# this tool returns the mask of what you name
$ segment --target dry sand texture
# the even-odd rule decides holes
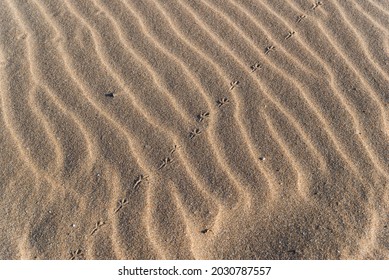
[[[340,259],[389,259],[389,154],[388,139],[389,63],[389,0],[323,0],[319,2],[304,0],[165,0],[72,0],[62,1],[40,0],[2,0],[0,4],[0,135],[1,139],[0,202],[0,259]]]

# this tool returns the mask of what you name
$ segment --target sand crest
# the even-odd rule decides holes
[[[174,1],[80,0],[53,1],[47,0],[0,0],[0,164],[0,259],[389,259],[389,117],[389,2],[381,0],[336,1],[229,0]]]

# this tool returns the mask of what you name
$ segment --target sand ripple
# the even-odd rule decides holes
[[[8,0],[0,2],[0,57],[1,189],[0,259],[371,259],[388,259],[389,153],[388,117],[389,87],[389,5],[384,1],[229,0],[175,1],[150,0],[142,1],[98,0],[91,1]]]

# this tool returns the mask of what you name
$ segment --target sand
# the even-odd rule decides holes
[[[0,164],[0,259],[389,259],[389,110],[389,2],[385,0],[323,1],[243,0],[161,0],[127,1],[123,0],[65,1],[37,0],[0,0]]]

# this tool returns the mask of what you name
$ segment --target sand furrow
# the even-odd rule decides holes
[[[347,159],[347,156],[345,156],[344,152],[341,152],[342,155],[343,153],[343,157],[346,158],[346,162],[348,162],[348,165],[353,166],[353,162]],[[355,167],[352,167],[352,170],[353,168],[355,174],[359,174],[358,173]],[[331,135],[332,139],[335,139],[336,139],[333,134]],[[339,144],[334,144],[338,147],[336,148],[339,148]],[[335,141],[335,143],[337,143],[336,140]]]
[[[375,3],[376,4],[384,10],[388,11],[389,13],[389,7],[388,3],[384,0],[370,0],[370,1]]]
[[[11,106],[10,105],[9,98],[7,98],[8,93],[8,89],[10,88],[9,82],[6,78],[9,74],[7,73],[7,69],[2,67],[1,70],[2,73],[1,78],[1,92],[0,96],[1,100],[1,113],[5,130],[8,130],[8,133],[7,133],[14,143],[14,149],[17,150],[21,158],[32,172],[34,177],[31,184],[35,186],[34,181],[39,178],[39,170],[35,166],[34,162],[30,158],[23,144],[20,140],[20,137],[17,132],[12,125],[13,121],[12,115],[12,111],[10,111]],[[7,57],[7,54],[3,51],[5,47],[1,46],[1,51],[2,57]],[[8,7],[4,7],[5,3],[2,4],[3,7],[2,10],[5,12]],[[2,40],[4,38],[2,33]]]
[[[36,116],[36,117],[42,125],[44,129],[46,141],[51,142],[54,147],[53,150],[56,158],[52,160],[53,164],[48,165],[45,169],[51,173],[56,174],[62,168],[64,159],[64,154],[60,142],[54,135],[54,129],[43,112],[42,108],[39,108],[37,99],[37,95],[41,94],[42,89],[39,87],[35,89],[30,93],[28,99],[28,104]],[[54,165],[55,162],[55,166],[51,167],[50,165]]]
[[[125,77],[121,77],[121,73],[115,69],[116,65],[111,65],[112,61],[107,54],[109,47],[103,48],[101,47],[105,45],[101,39],[102,39],[94,29],[84,18],[77,10],[72,7],[69,2],[69,4],[65,4],[75,16],[82,24],[86,25],[93,35],[92,36],[96,50],[97,56],[99,60],[107,70],[116,82],[124,92],[129,92],[129,94],[127,93],[132,103],[131,105],[137,108],[138,112],[143,115],[147,122],[156,127],[164,127],[164,125],[156,118],[151,114],[150,110],[145,107],[142,103],[137,97],[131,93],[135,92],[126,84]],[[126,46],[128,52],[129,51],[131,56],[137,59],[133,62],[136,64],[141,64],[148,71],[155,81],[159,81],[157,75],[150,65],[144,63],[144,62],[136,52],[132,48],[128,48],[129,46],[129,42],[123,38],[119,31],[119,42],[124,46]],[[172,99],[173,106],[173,110],[178,110],[180,113],[180,118],[177,120],[184,121],[187,123],[189,122],[189,116],[184,111],[180,111],[179,106],[173,104],[177,103]],[[165,90],[161,91],[167,96],[170,94]],[[174,97],[169,97],[166,99],[170,99]],[[90,20],[87,16],[85,18]]]
[[[75,133],[80,133],[83,140],[84,145],[79,146],[85,146],[87,150],[86,155],[83,155],[84,160],[82,164],[84,170],[89,170],[92,168],[92,164],[96,161],[96,158],[99,152],[94,148],[94,144],[91,133],[81,119],[76,115],[72,112],[73,111],[57,97],[52,90],[45,86],[44,91],[48,93],[44,96],[52,102],[54,108],[57,108],[63,114],[60,118],[63,123],[63,119],[68,119],[67,125],[70,127],[74,126],[76,131]],[[41,101],[45,104],[45,101]]]
[[[161,129],[166,135],[167,138],[172,138],[172,142],[177,143],[177,149],[176,154],[179,154],[179,159],[183,164],[185,172],[188,174],[189,178],[194,182],[196,186],[208,199],[213,200],[212,195],[204,186],[207,185],[203,182],[200,182],[199,178],[201,178],[197,172],[195,167],[191,164],[188,156],[183,155],[184,151],[188,148],[183,146],[183,141],[182,137],[175,136],[180,132],[175,131],[171,131],[157,121],[153,120],[152,124],[157,128]],[[124,39],[125,36],[121,33],[121,28],[117,30],[121,35],[123,39],[126,43],[127,46],[129,42],[128,39]],[[190,78],[192,78],[190,75],[190,70],[185,69]],[[209,99],[207,97],[207,105],[211,106]],[[108,14],[108,11],[98,6],[103,10]],[[115,21],[111,16],[110,19],[111,21]],[[139,104],[141,102],[137,101],[135,104]],[[160,51],[164,51],[166,53],[162,47]],[[201,86],[198,90],[202,91]],[[156,45],[159,42],[154,41]],[[145,110],[140,109],[141,112]],[[118,28],[118,26],[115,27]],[[212,112],[212,110],[209,111]]]
[[[178,100],[172,95],[170,93],[162,79],[155,70],[153,65],[151,63],[147,63],[147,59],[144,54],[142,56],[131,47],[132,43],[124,37],[122,32],[109,12],[101,5],[96,4],[96,8],[102,11],[101,18],[106,17],[108,25],[104,23],[104,28],[109,28],[113,30],[112,34],[117,35],[117,40],[114,36],[114,42],[120,42],[126,49],[129,53],[130,56],[135,58],[135,64],[140,65],[146,70],[152,78],[160,92],[164,95],[171,105],[172,109],[168,110],[176,111],[180,118],[180,122],[185,121],[186,124],[190,123],[190,117],[186,111],[181,109],[182,105],[180,105]],[[99,29],[100,25],[95,25],[93,29],[85,20],[93,23],[93,18],[91,18],[89,14],[80,14],[80,12],[86,12],[79,3],[74,3],[78,9],[73,9],[69,2],[67,6],[71,11],[83,24],[87,24],[95,38],[97,34],[102,33],[103,29]],[[107,44],[99,40],[95,40],[99,43],[94,44],[99,48]],[[121,85],[125,84],[125,80],[119,78],[116,74],[115,77]],[[106,51],[99,50],[99,55],[105,55]],[[99,59],[104,63],[108,59]],[[91,8],[89,4],[87,8]],[[109,50],[109,47],[104,49]],[[112,59],[107,61],[113,61]],[[124,89],[128,89],[125,86]],[[97,32],[94,31],[95,28]]]
[[[30,41],[31,35],[27,37],[26,51],[29,58],[31,73],[35,82],[39,87],[37,85],[37,89],[32,89],[37,92],[34,95],[34,99],[36,99],[35,104],[31,106],[37,110],[40,106],[36,105],[42,101],[42,95],[49,96],[52,94],[47,94],[48,89],[46,87],[45,83],[40,79],[39,75],[39,71],[35,71],[39,68],[35,62],[33,58],[33,48],[34,42]],[[73,151],[67,149],[66,160],[63,147],[68,147],[62,142],[66,139],[61,140],[54,135],[54,126],[49,133],[49,138],[52,138],[57,148],[58,152],[60,158],[57,161],[57,171],[49,170],[41,170],[41,172],[46,173],[47,176],[55,175],[56,172],[63,171],[59,169],[64,168],[65,162],[70,160],[69,156]],[[80,166],[86,167],[90,163],[89,159],[92,158],[93,153],[90,148],[90,145],[86,141],[87,151],[85,155],[82,147],[78,152],[80,157],[74,160],[79,162]],[[36,113],[41,115],[43,118],[43,111],[47,108],[44,102],[40,105],[45,107],[40,107],[40,112]],[[49,123],[46,121],[42,120],[43,124],[47,127],[53,123]],[[82,129],[81,128],[81,133],[84,133]]]
[[[370,259],[388,259],[389,159],[388,109],[389,103],[389,4],[384,0],[353,1],[211,0],[196,1],[148,0],[144,1],[104,0],[83,1],[7,0],[0,2],[0,139],[2,146],[0,156],[0,259]]]
[[[355,174],[358,174],[356,167],[355,167],[353,162],[350,159],[349,161],[347,154],[341,149],[343,149],[340,144],[336,138],[335,134],[331,133],[331,129],[329,129],[329,125],[327,123],[326,125],[325,117],[324,119],[323,117],[319,119],[323,122],[324,122],[325,126],[327,129],[325,130],[327,133],[330,132],[330,135],[329,135],[331,139],[335,144],[335,145],[340,152],[343,158],[345,158],[348,163]],[[269,92],[268,88],[266,88],[264,84],[259,84],[257,81],[258,86],[262,89],[263,92]],[[235,54],[231,54],[235,59],[238,63],[239,59],[237,58],[236,58]],[[309,107],[315,109],[311,102]],[[304,99],[309,102],[309,99],[305,98]],[[301,90],[303,89],[299,88],[300,91],[303,91]],[[217,41],[216,37],[215,40],[216,41]],[[274,101],[274,100],[275,99],[271,100]],[[315,114],[318,115],[318,113]],[[227,51],[228,53],[228,48]]]
[[[228,213],[225,213],[225,210],[218,212],[214,223],[210,224],[203,224],[199,231],[198,220],[197,222],[187,209],[185,203],[177,190],[177,188],[174,184],[170,183],[169,185],[173,198],[174,202],[181,217],[185,225],[185,232],[188,237],[190,241],[190,250],[193,254],[193,258],[198,259],[210,259],[211,257],[210,253],[213,240],[213,236],[220,230],[220,226],[218,222],[224,218],[222,217],[228,215]]]
[[[333,14],[330,18],[329,17],[330,21],[325,21],[321,18],[317,17],[318,20],[311,25],[314,29],[316,24],[319,29],[325,31],[321,34],[323,34],[329,42],[331,42],[336,51],[340,53],[342,57],[352,70],[353,70],[357,73],[360,72],[370,77],[374,75],[370,72],[365,70],[369,69],[362,66],[360,61],[354,58],[363,56],[368,55],[370,56],[369,51],[370,48],[364,46],[368,45],[360,39],[362,38],[359,35],[355,36],[351,36],[346,38],[338,35],[335,29],[331,23],[332,21],[336,21],[337,24],[342,23],[342,20],[339,21],[339,17],[344,18],[344,12],[338,9],[338,4],[329,2],[325,7]],[[359,44],[352,44],[350,40],[358,40],[359,38],[359,42],[363,42],[361,48],[360,48]],[[302,9],[297,7],[297,3],[289,3],[295,9]],[[353,9],[358,8],[357,3],[356,5],[345,7]],[[350,28],[354,30],[356,29],[346,22],[345,25],[349,25],[345,28]],[[380,91],[371,90],[370,87],[371,93],[379,94]],[[356,13],[359,19],[363,14],[368,15],[362,12],[363,13]],[[374,29],[370,29],[369,32],[375,32]],[[346,52],[351,49],[353,52]],[[355,14],[355,11],[351,11],[351,13]],[[340,16],[336,15],[340,12]],[[369,26],[372,23],[367,23]],[[378,34],[377,38],[381,37]],[[300,6],[304,6],[302,3]],[[372,43],[371,46],[375,46]],[[374,62],[373,67],[375,68]],[[377,96],[379,99],[379,95]]]
[[[126,207],[130,200],[130,197],[123,195],[119,175],[112,167],[108,169],[110,176],[110,184],[112,187],[111,193],[112,199],[110,200],[107,221],[100,221],[111,227],[111,233],[106,235],[110,236],[112,241],[112,248],[116,259],[133,259],[131,252],[127,252],[123,249],[127,246],[124,246],[125,242],[120,234],[120,222],[119,215],[123,212],[127,212]],[[94,229],[96,234],[100,227],[98,223],[92,228],[91,236]]]
[[[280,74],[280,76],[286,76],[284,75],[288,76],[285,71],[284,73],[281,68],[275,68],[275,70],[281,69]],[[262,58],[263,59],[269,61],[268,59]],[[320,162],[323,164],[323,161]],[[301,90],[301,88],[298,89]],[[310,144],[309,141],[308,144]],[[315,153],[316,155],[318,154],[316,153]],[[242,31],[241,33],[243,33]],[[293,80],[292,78],[291,80]]]
[[[152,217],[149,221],[149,227],[154,228],[155,232],[154,238],[160,246],[163,252],[165,252],[164,259],[194,259],[193,253],[191,250],[190,239],[186,230],[187,229],[185,221],[179,212],[175,203],[175,199],[172,193],[171,182],[167,182],[165,185],[156,187],[152,190],[153,196],[151,197],[152,204],[150,213]],[[158,196],[158,200],[154,199]]]
[[[285,78],[292,86],[297,87],[298,92],[304,92],[304,98],[308,103],[308,109],[310,109],[315,113],[313,114],[319,115],[319,119],[321,120],[323,119],[321,115],[318,111],[317,106],[313,105],[309,98],[305,97],[308,95],[300,83],[296,83],[297,77],[291,77],[288,72],[283,70],[280,66],[278,68],[273,66],[277,64],[262,53],[258,53],[262,61],[267,61],[268,67],[275,71],[279,73],[280,77]],[[301,136],[303,140],[304,140],[314,156],[314,157],[319,159],[320,163],[320,168],[325,170],[325,162],[323,157],[317,148],[312,144],[311,140],[307,139],[306,134],[301,130]],[[234,29],[236,29],[247,42],[248,40],[248,45],[253,45],[253,42],[248,37],[244,35],[245,31],[235,26],[234,25]],[[223,18],[227,18],[228,22],[231,23],[233,22],[226,16],[228,15],[223,15]],[[306,78],[307,74],[306,72],[301,75]],[[258,24],[256,25],[259,29],[262,26]],[[242,8],[234,5],[235,8]],[[264,34],[268,33],[266,30]],[[247,11],[246,12],[247,15]]]
[[[82,93],[90,93],[88,95],[84,94],[85,99],[86,98],[90,105],[92,105],[101,116],[102,116],[117,129],[123,135],[124,135],[128,145],[131,151],[136,155],[138,150],[132,147],[137,144],[131,142],[132,138],[129,133],[123,125],[116,119],[112,117],[103,109],[99,103],[94,100],[91,96],[93,96],[88,88],[88,86],[84,84],[84,82],[77,77],[75,68],[72,67],[72,63],[65,50],[61,46],[57,47],[60,49],[62,54],[64,54],[63,58],[64,60],[64,68],[66,69],[69,76],[78,86],[81,90]],[[138,162],[142,166],[147,166],[147,164],[142,163],[142,156],[136,156]]]
[[[297,159],[296,161],[296,156],[292,154],[291,149],[287,143],[283,138],[287,138],[280,135],[281,132],[278,132],[276,128],[271,117],[266,113],[264,114],[266,123],[268,127],[272,137],[279,147],[282,152],[285,156],[287,161],[291,162],[289,165],[293,167],[295,174],[296,179],[295,186],[298,195],[305,203],[309,203],[309,197],[308,199],[309,194],[307,188],[309,177],[308,172],[306,172]],[[291,184],[289,182],[288,187],[289,188]],[[280,131],[283,129],[277,129]],[[292,197],[294,194],[292,191]]]
[[[292,39],[300,44],[296,46],[299,50],[304,49],[309,55],[309,59],[307,59],[311,64],[313,59],[319,66],[321,73],[325,75],[322,77],[327,77],[330,82],[330,86],[335,90],[335,86],[332,81],[334,80],[332,72],[330,66],[318,55],[317,51],[313,50],[305,41],[301,40],[301,36],[296,36]],[[280,11],[274,11],[270,5],[264,5],[261,2],[261,10],[258,10],[258,13],[262,12],[264,9],[270,13],[272,17],[275,17],[279,21],[283,23],[285,27],[292,25],[295,20],[292,22],[288,22],[283,18],[279,14]],[[319,143],[316,144],[312,143],[313,137],[309,137],[299,125],[295,128],[300,132],[301,136],[307,144],[308,144],[314,155],[318,155],[318,147],[323,144]],[[305,78],[299,80],[301,81],[299,90],[303,86],[301,85],[309,82]],[[245,9],[248,14],[250,10],[255,10],[256,6],[251,6]],[[321,133],[313,132],[312,126],[308,129],[311,130],[311,134],[318,136]],[[256,25],[260,26],[264,26],[265,25],[263,21],[262,21]],[[321,166],[324,167],[322,156],[319,156],[321,162]],[[311,94],[315,92],[318,89],[312,88]],[[254,18],[253,21],[259,21],[259,18]],[[293,81],[297,77],[292,77],[291,80]],[[314,83],[312,87],[317,87]],[[287,73],[288,76],[293,73]],[[245,3],[239,3],[243,5]],[[318,86],[321,87],[321,85]],[[294,123],[291,124],[294,125]]]
[[[48,90],[44,88],[45,86],[43,81],[39,78],[39,71],[35,71],[38,69],[35,62],[32,58],[32,52],[33,54],[32,45],[34,44],[31,40],[33,35],[24,33],[24,35],[17,40],[26,40],[27,42],[25,45],[25,52],[28,58],[29,64],[29,71],[32,77],[33,77],[34,83],[37,87],[30,90],[35,93],[29,95],[27,103],[30,104],[32,99],[34,100],[33,104],[31,105],[31,109],[43,118],[44,116],[40,113],[43,112],[43,107],[41,107],[39,112],[37,105],[40,101],[39,96],[43,94]],[[58,156],[62,159],[56,160],[61,162],[63,161],[63,151],[61,151],[59,139],[55,138],[53,134],[52,127],[50,132],[48,133],[48,137],[54,141],[57,150],[58,150],[57,154],[62,153]],[[41,121],[48,130],[49,123],[43,119]],[[17,96],[22,97],[19,93]],[[51,169],[50,176],[53,172]],[[33,136],[31,140],[34,140]],[[41,171],[45,173],[42,169]]]
[[[110,122],[114,124],[118,129],[119,126],[119,130],[121,130],[124,135],[125,135],[127,139],[130,139],[128,132],[124,131],[126,130],[122,128],[117,124],[116,125],[116,121],[111,119],[107,114],[102,113],[102,115],[105,115]],[[74,77],[72,73],[71,67],[68,71],[70,77],[72,77],[73,76],[75,81],[76,81],[76,83],[79,87],[83,88],[83,86],[79,81],[78,83],[78,79]],[[138,162],[142,162],[142,156],[137,156],[137,158],[139,158]],[[66,67],[70,67],[68,66],[70,63],[68,65],[67,61],[65,61],[66,65]],[[89,102],[92,103],[96,108],[96,106],[93,101]],[[87,99],[89,99],[88,96]],[[123,185],[123,183],[120,184]],[[85,91],[84,89],[83,91]],[[151,173],[150,171],[149,173]],[[90,255],[89,257],[91,257]]]
[[[361,35],[357,35],[359,39],[360,43],[364,48],[364,51],[370,60],[372,65],[378,70],[380,75],[384,77],[388,81],[389,73],[386,68],[387,64],[386,62],[387,57],[385,55],[382,51],[385,45],[385,36],[379,35],[378,34],[382,32],[388,35],[389,33],[385,27],[380,25],[375,19],[366,12],[365,13],[360,5],[356,3],[355,6],[356,9],[362,17],[362,20],[360,21],[360,17],[358,16],[357,20],[353,20],[348,14],[348,23],[355,33]],[[372,32],[364,32],[363,29],[359,28],[360,22],[367,24],[373,23],[376,29],[374,33],[378,35],[375,41],[371,42],[368,38],[368,35]],[[347,17],[347,13],[343,12]],[[389,22],[385,25],[389,26]],[[356,26],[354,29],[354,25]],[[368,42],[367,44],[364,42]]]
[[[225,157],[220,154],[220,150],[215,143],[219,142],[215,139],[210,138],[210,142],[211,146],[213,146],[213,152],[217,155],[215,159],[216,159],[217,163],[222,167],[222,171],[226,173],[228,177],[233,183],[234,188],[238,188],[240,194],[242,194],[244,198],[243,201],[248,205],[247,203],[249,202],[249,197],[248,193],[243,189],[239,186],[243,184],[237,182],[243,182],[243,178],[237,178],[237,176],[232,170],[226,163]],[[173,28],[174,32],[178,33],[181,40],[182,39],[190,47],[190,43],[185,39],[181,36],[180,31],[175,28],[173,23],[167,18],[169,25]],[[154,5],[156,5],[157,9],[163,13],[165,16],[166,14],[165,12],[159,4],[155,2]],[[194,50],[198,53],[203,57],[204,57],[203,53],[198,51],[198,50],[191,47]],[[206,58],[209,62],[209,60],[205,55],[205,60]]]
[[[2,116],[4,123],[5,127],[8,131],[9,135],[11,136],[13,141],[14,141],[15,147],[18,151],[19,154],[25,163],[26,163],[33,173],[35,178],[39,177],[38,173],[39,173],[33,162],[30,159],[30,158],[26,152],[24,147],[20,141],[18,136],[16,132],[12,127],[11,124],[12,124],[12,120],[8,119],[11,117],[8,116],[9,112],[8,112],[7,108],[9,108],[6,98],[3,94],[1,94],[1,98]],[[3,91],[6,92],[6,90]]]
[[[337,86],[334,87],[334,92],[336,95],[344,105],[344,107],[348,112],[354,120],[353,122],[357,129],[357,134],[360,130],[357,128],[362,128],[358,123],[360,118],[358,112],[349,105],[350,101],[350,97],[344,97],[341,95],[348,92],[342,89]],[[363,86],[367,86],[367,92],[370,93],[374,92],[368,85],[355,69],[355,67],[350,64],[350,60],[342,56],[343,60],[341,62],[345,64],[356,76],[356,78],[362,82]],[[327,33],[323,33],[323,36],[329,44],[333,50],[330,50],[330,52],[338,54],[343,54],[339,47],[335,44],[336,40]],[[364,152],[369,154],[370,149],[365,142],[365,137],[363,138],[358,134],[359,141],[363,144],[365,148]],[[381,102],[379,102],[374,93],[373,95],[369,95],[378,106],[378,108],[382,108]],[[333,75],[330,82],[339,79],[337,76],[337,78]],[[378,116],[382,122],[386,123],[385,118]],[[383,133],[382,131],[380,132],[376,131],[375,133]],[[324,29],[324,27],[321,27],[320,31]],[[329,71],[334,66],[330,66]],[[382,164],[376,163],[377,164],[382,167]],[[331,60],[330,65],[334,63]],[[364,126],[365,129],[370,126]],[[316,23],[316,24],[320,26],[320,23]],[[343,82],[335,82],[341,84]],[[373,159],[369,155],[370,160]],[[295,10],[298,7],[294,6]],[[356,104],[352,104],[355,106]],[[345,79],[345,77],[342,78]]]
[[[207,190],[202,187],[202,186],[206,184],[203,183],[199,183],[199,180],[195,178],[201,178],[200,176],[194,175],[194,170],[196,169],[192,166],[191,168],[189,162],[189,160],[182,157],[181,154],[181,150],[186,150],[184,149],[183,149],[182,145],[180,145],[177,152],[175,153],[180,154],[180,159],[185,168],[185,171],[189,176],[195,184],[197,188],[201,191],[203,195],[205,194],[206,199],[209,199],[210,201],[214,200]],[[150,234],[150,237],[154,237],[156,235]],[[158,127],[160,128],[163,126],[159,125]],[[168,132],[168,135],[173,133]],[[151,214],[150,219],[152,219],[152,215]],[[178,143],[181,141],[177,141]],[[161,254],[165,255],[164,253]]]
[[[46,173],[46,171],[52,172],[57,168],[62,156],[62,152],[56,139],[51,135],[51,129],[44,116],[36,105],[35,95],[37,90],[36,85],[28,89],[28,82],[31,81],[36,84],[35,77],[32,76],[28,68],[32,64],[28,63],[25,69],[21,69],[17,70],[17,77],[13,78],[15,75],[15,70],[10,68],[2,69],[5,77],[9,78],[2,83],[4,89],[2,95],[3,110],[2,114],[7,128],[14,139],[17,142],[16,147],[21,152],[21,156],[25,159],[37,175],[40,172]],[[27,83],[20,83],[20,85],[16,85],[17,81],[24,81]],[[23,107],[16,111],[21,103]]]
[[[260,33],[258,34],[249,34],[247,31],[247,27],[242,23],[238,26],[235,22],[240,20],[247,21],[247,16],[250,22],[251,19],[247,11],[243,10],[242,7],[231,1],[220,6],[215,3],[211,3],[215,1],[205,1],[201,3],[207,7],[219,18],[226,22],[226,26],[231,27],[236,30],[239,37],[235,37],[235,40],[242,42],[241,38],[248,43],[246,44],[257,51],[257,54],[260,59],[269,61],[270,59],[265,59],[269,56],[265,56],[266,48],[274,44],[278,54],[282,57],[283,67],[279,67],[280,70],[285,69],[294,69],[300,73],[300,75],[307,76],[317,77],[317,72],[310,69],[309,65],[303,65],[304,61],[294,57],[283,45],[285,42],[285,36],[283,36],[282,40],[278,39],[281,36],[275,36],[267,29],[263,27],[265,25],[254,22],[252,23]],[[267,45],[260,45],[256,42],[262,37],[266,37]],[[244,13],[244,16],[235,14],[237,9]],[[285,29],[285,34],[288,34],[289,30]],[[266,21],[270,21],[268,18]]]
[[[61,166],[63,161],[63,151],[59,142],[54,136],[53,129],[38,104],[37,96],[38,92],[42,90],[39,80],[35,73],[34,63],[31,57],[31,43],[30,41],[31,35],[20,20],[15,24],[21,25],[23,29],[22,33],[25,33],[27,37],[25,47],[26,51],[22,55],[19,61],[27,61],[26,73],[22,76],[26,76],[26,84],[30,80],[34,85],[25,95],[20,93],[20,88],[15,85],[10,78],[10,90],[13,94],[9,95],[7,99],[14,104],[9,108],[19,108],[16,110],[26,110],[26,114],[31,116],[30,120],[35,120],[34,123],[15,118],[15,112],[10,113],[14,115],[12,118],[15,122],[10,124],[12,127],[19,128],[20,142],[23,142],[22,146],[26,146],[29,154],[31,149],[37,151],[31,152],[29,161],[43,173],[56,173]],[[26,138],[36,142],[40,138],[41,145],[29,145],[29,141]],[[13,76],[13,72],[6,73],[9,77]],[[21,107],[17,104],[20,102],[23,104]],[[34,162],[33,158],[40,160]],[[34,128],[34,133],[29,129]],[[22,75],[20,75],[20,80],[25,81],[21,79]],[[20,125],[16,124],[20,121]],[[52,156],[48,155],[52,152]]]
[[[239,130],[243,132],[240,135],[244,140],[247,145],[248,150],[249,154],[256,166],[261,172],[265,177],[269,184],[274,186],[274,180],[270,170],[267,170],[261,166],[259,161],[257,158],[258,153],[255,152],[252,144],[248,144],[251,143],[247,136],[248,135],[245,129],[243,124],[240,120],[239,103],[239,95],[234,95],[233,97],[237,108],[234,117],[236,123],[237,123]],[[220,74],[222,77],[231,76],[226,74],[224,70],[215,62],[213,62],[213,59],[208,55],[199,49],[196,51],[200,53],[206,60],[211,62],[217,70],[217,73],[222,73]],[[226,84],[228,84],[229,80],[224,78]],[[271,190],[273,195],[277,194]],[[180,35],[185,36],[181,32]]]
[[[377,39],[383,36],[377,36],[377,38],[374,42],[369,42],[367,35],[374,31],[377,35],[381,32],[388,34],[387,30],[381,27],[371,20],[367,13],[363,12],[357,4],[352,8],[344,5],[340,5],[335,2],[334,5],[339,13],[344,23],[352,32],[360,47],[364,57],[368,58],[370,66],[369,68],[375,69],[378,73],[374,75],[376,79],[384,81],[384,84],[388,83],[389,76],[383,69],[382,65],[380,65],[383,60],[382,54],[380,54],[378,50],[381,49],[382,51],[383,39]],[[377,30],[369,30],[369,33],[363,31],[357,26],[361,23],[371,25],[372,21]],[[355,21],[350,21],[350,14],[354,14],[357,12],[353,8],[357,8],[359,12],[358,15],[364,16],[365,18],[356,17]],[[377,43],[380,41],[381,46]]]
[[[143,22],[141,17],[132,11],[135,10],[131,7],[126,7],[137,19],[140,25],[142,30],[147,34],[145,34],[158,48],[158,49],[168,56],[172,58],[173,61],[178,63],[183,69],[188,78],[192,81],[196,88],[202,95],[206,101],[207,107],[208,105],[207,112],[212,116],[216,115],[216,110],[211,107],[215,106],[212,104],[210,99],[205,92],[205,90],[191,72],[180,59],[173,55],[163,46],[149,34],[147,28]],[[196,169],[190,162],[190,155],[183,155],[183,152],[187,150],[187,148],[185,148],[180,144],[177,152],[184,165],[186,171],[192,180],[198,186],[204,186],[206,183],[199,183],[199,180],[195,178],[200,178],[201,176],[193,174]],[[213,143],[217,143],[217,140],[213,140],[214,137],[212,132],[209,132],[207,139],[211,138],[210,139],[210,148],[217,154],[218,152]],[[207,128],[208,131],[212,131],[216,121],[217,116],[216,116],[209,120],[209,124]],[[206,197],[212,198],[211,193],[203,187],[199,187],[200,191],[206,195]],[[177,138],[175,142],[176,143],[182,143],[182,138],[179,142]],[[222,162],[221,166],[222,170],[224,165]],[[168,131],[168,134],[172,134],[172,132]],[[203,112],[207,111],[203,109]]]
[[[355,8],[359,10],[362,14],[362,16],[364,16],[368,18],[371,22],[374,22],[375,26],[387,34],[388,33],[387,26],[389,26],[389,21],[388,19],[389,13],[384,11],[380,9],[375,5],[373,3],[368,1],[366,2],[357,1],[356,4]]]
[[[367,89],[366,91],[376,104],[379,109],[378,121],[382,122],[384,127],[386,127],[387,123],[386,119],[384,115],[384,109],[381,103],[382,97],[379,96],[380,92],[373,89],[369,84],[364,77],[359,74],[360,72],[352,65],[351,61],[355,61],[354,59],[350,59],[343,55],[344,51],[339,48],[336,43],[336,39],[327,33],[328,34],[324,33],[324,35],[336,50],[338,54],[340,54],[346,64],[350,65],[349,66],[360,80],[363,86]],[[366,140],[370,141],[364,137],[360,137],[360,141],[362,142],[364,147],[372,162],[381,172],[383,175],[388,174],[388,168],[383,162],[387,161],[384,157],[385,153],[384,151],[387,150],[387,145],[384,141],[382,146],[372,145],[370,143],[366,143]],[[388,139],[388,134],[382,131],[383,132],[378,132],[385,138],[383,139]],[[356,127],[359,131],[363,131],[362,127],[358,124]],[[374,151],[371,147],[377,148],[381,148],[379,152]],[[355,123],[358,123],[356,114],[354,114]],[[320,29],[325,27],[318,23]],[[362,126],[365,127],[369,127],[367,126]],[[347,104],[346,102],[343,104]]]
[[[160,124],[158,123],[154,126],[157,127],[161,128],[164,127]],[[167,135],[170,135],[168,134],[172,135],[172,132],[167,131]],[[187,169],[191,174],[190,170],[194,170],[191,168],[187,168]],[[181,142],[176,139],[175,140],[175,143],[178,143]],[[192,176],[192,178],[196,178],[194,177]],[[142,111],[141,109],[140,111]]]
[[[201,93],[201,96],[204,100],[207,107],[203,109],[208,111],[212,114],[216,112],[213,105],[214,105],[210,98],[207,94],[205,89],[192,73],[191,69],[173,53],[172,53],[164,46],[151,34],[147,27],[144,23],[142,17],[133,10],[132,11],[131,7],[129,3],[123,2],[123,6],[129,13],[135,17],[139,25],[143,35],[164,55],[165,55],[172,60],[168,63],[173,63],[179,65],[180,69],[185,72],[184,80],[189,79],[190,85],[194,85],[196,89]],[[120,32],[124,32],[125,24],[132,21],[122,22],[120,18],[116,19],[118,26],[120,23]],[[105,4],[107,9],[111,9],[114,7],[109,7],[109,5]],[[112,10],[112,14],[117,10]],[[122,35],[124,38],[128,34]],[[212,122],[213,118],[209,121]],[[113,20],[112,16],[110,20]],[[200,102],[197,99],[196,102]],[[128,39],[125,40],[128,42]]]
[[[166,241],[166,240],[162,241],[159,232],[155,230],[156,225],[152,222],[154,221],[153,215],[155,210],[154,209],[153,210],[155,202],[154,204],[155,197],[153,192],[155,188],[148,188],[146,192],[146,210],[144,214],[144,226],[147,230],[148,239],[149,239],[156,251],[158,255],[159,259],[167,259],[169,258],[167,249],[162,246]]]
[[[318,60],[316,55],[303,43],[299,39],[299,33],[304,26],[302,26],[303,22],[297,22],[295,17],[290,15],[291,11],[282,8],[282,12],[286,12],[287,16],[285,17],[280,13],[273,10],[271,5],[263,1],[251,1],[243,1],[236,3],[238,1],[231,1],[231,4],[238,9],[245,13],[248,18],[253,21],[256,26],[268,33],[271,33],[275,25],[279,31],[274,35],[274,40],[278,41],[278,45],[284,45],[285,51],[296,58],[302,64],[306,67],[311,68],[317,76],[324,78],[327,77],[320,60]],[[285,69],[289,74],[294,74],[294,68]],[[288,20],[290,16],[293,20]]]
[[[64,169],[65,173],[68,172],[72,173],[75,169],[79,168],[83,171],[83,159],[89,157],[84,155],[90,154],[92,153],[88,147],[88,145],[85,152],[85,148],[81,144],[80,146],[80,142],[76,143],[75,144],[74,139],[68,138],[67,139],[63,139],[69,143],[67,144],[73,144],[73,147],[71,151],[67,154],[66,155],[66,159],[64,159]],[[33,69],[39,69],[39,68],[36,63],[33,63],[33,64],[35,68]],[[89,162],[87,164],[91,165],[93,163]],[[35,61],[33,57],[31,61]],[[46,178],[51,181],[52,181],[50,178]],[[46,83],[42,82],[44,86],[44,84]],[[80,149],[78,150],[79,145]],[[41,71],[37,71],[38,73]],[[69,135],[65,135],[65,137],[67,136]]]

